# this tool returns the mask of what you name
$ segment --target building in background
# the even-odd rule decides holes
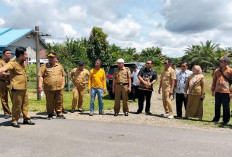
[[[31,64],[35,64],[36,62],[36,51],[35,53],[36,47],[36,42],[35,38],[33,34],[34,30],[32,29],[18,29],[4,28],[0,28],[0,58],[2,57],[3,51],[6,48],[10,49],[12,51],[12,55],[14,58],[14,53],[16,48],[19,47],[24,47],[27,49],[28,57],[28,63]],[[40,51],[40,62],[42,63],[46,63],[47,61],[45,53],[46,53],[46,45],[45,41],[41,38],[40,39],[40,43],[39,47]]]

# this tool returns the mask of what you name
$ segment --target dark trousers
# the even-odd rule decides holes
[[[189,98],[185,98],[184,95],[185,94],[182,94],[176,93],[176,107],[177,117],[182,117],[182,112],[183,102],[184,104],[185,109],[186,111],[187,103],[187,99]]]
[[[134,99],[138,98],[138,86],[132,85],[132,100],[136,100]]]
[[[147,112],[145,113],[150,112],[150,107],[151,103],[150,103],[152,92],[153,91],[139,90],[138,103],[138,112],[142,112],[143,110],[145,96],[146,98],[146,103],[145,112]]]
[[[213,120],[215,121],[219,121],[221,114],[221,103],[223,106],[223,122],[229,122],[230,120],[230,98],[228,93],[222,93],[216,92],[215,95],[215,116]]]

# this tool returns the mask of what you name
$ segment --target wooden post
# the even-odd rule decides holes
[[[36,46],[36,66],[37,64],[36,69],[37,83],[37,100],[41,100],[41,96],[39,92],[39,79],[38,74],[40,66],[40,53],[39,55],[40,50],[39,45],[40,45],[39,36],[39,26],[35,26],[35,32]]]

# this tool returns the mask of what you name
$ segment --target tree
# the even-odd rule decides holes
[[[163,60],[166,58],[162,53],[162,49],[158,47],[151,47],[153,48],[149,48],[143,49],[140,55],[140,61],[145,62],[148,60],[152,60],[153,61],[155,66],[159,66],[162,65]]]
[[[101,59],[102,63],[102,66],[105,67],[109,66],[112,62],[112,60],[111,56],[109,52],[109,45],[106,39],[107,39],[108,35],[103,32],[102,29],[103,28],[93,27],[88,40],[87,45],[87,52],[88,58],[91,62],[92,66],[94,66],[94,64],[97,59]]]

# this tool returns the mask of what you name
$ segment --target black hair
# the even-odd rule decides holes
[[[3,50],[3,54],[5,54],[7,50],[8,51],[12,51],[11,50],[6,48],[6,49]]]
[[[180,63],[182,64],[180,65],[185,64],[188,66],[188,63],[184,61]]]
[[[101,64],[102,64],[101,60],[99,59],[98,58],[95,62],[95,63],[98,62]]]
[[[22,47],[18,47],[17,49],[16,47],[15,55],[17,59],[20,55],[24,55],[25,51],[26,53],[26,48]]]
[[[172,63],[171,59],[167,59],[164,61],[168,61],[168,64],[171,64]]]
[[[148,60],[146,61],[151,61],[151,64],[153,64],[153,60]]]

